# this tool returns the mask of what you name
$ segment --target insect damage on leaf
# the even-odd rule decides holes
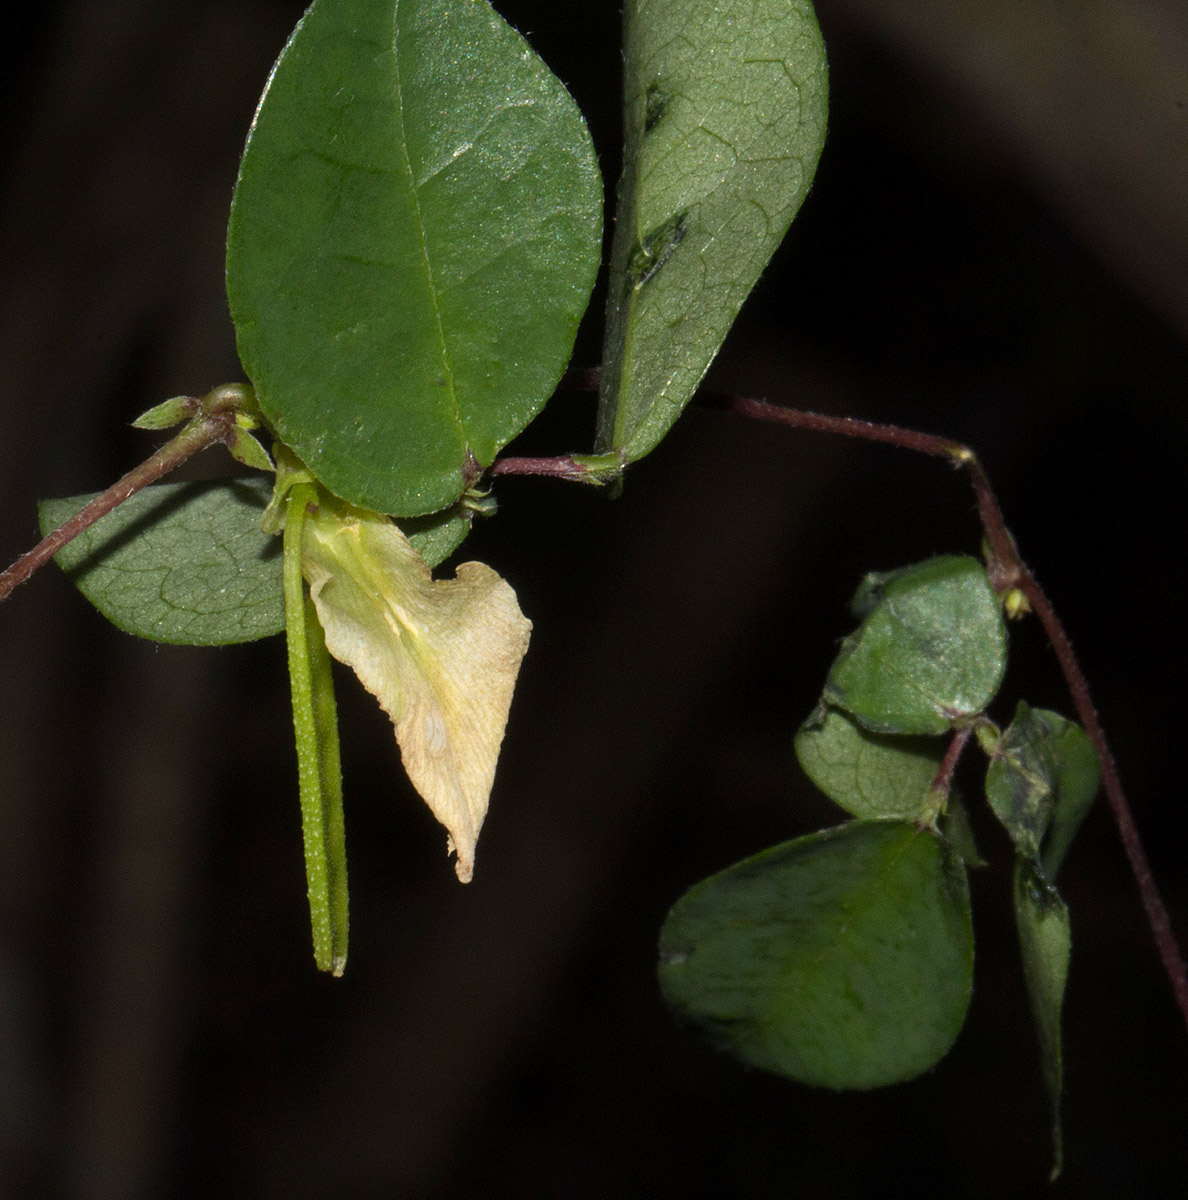
[[[476,561],[459,565],[455,579],[433,581],[430,570],[397,526],[387,518],[327,497],[305,522],[301,561],[330,654],[353,669],[392,719],[403,763],[411,781],[449,834],[448,849],[457,854],[456,873],[464,883],[472,878],[476,843],[485,814],[517,674],[529,640],[531,624],[521,612],[513,589],[492,569]]]
[[[684,210],[675,214],[649,233],[643,236],[632,255],[628,266],[627,279],[629,289],[640,289],[656,275],[684,239],[686,232],[688,212]]]
[[[648,84],[645,93],[645,111],[644,132],[649,133],[654,129],[663,116],[669,102],[669,97],[656,82]]]

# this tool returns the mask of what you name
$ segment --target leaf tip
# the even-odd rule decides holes
[[[474,864],[474,846],[459,848],[451,834],[447,839],[447,855],[456,854],[455,869],[458,880],[462,883],[469,883],[473,880]]]
[[[171,428],[194,414],[197,410],[200,402],[197,398],[189,396],[176,396],[162,402],[143,413],[131,422],[132,427],[144,431],[156,431]]]

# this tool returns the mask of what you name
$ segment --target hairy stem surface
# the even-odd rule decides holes
[[[235,425],[233,413],[203,413],[188,422],[180,432],[152,455],[96,497],[0,574],[0,602],[47,563],[68,543],[143,488],[159,480],[198,452],[216,444],[226,442],[234,435]]]

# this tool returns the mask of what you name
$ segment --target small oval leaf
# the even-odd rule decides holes
[[[806,774],[827,796],[852,815],[861,818],[896,817],[914,820],[924,809],[944,753],[944,745],[938,739],[875,734],[863,729],[848,714],[821,704],[795,734],[794,749]]]
[[[227,288],[241,359],[266,417],[322,483],[344,499],[374,511],[408,518],[442,510],[463,494],[471,456],[483,467],[545,405],[566,365],[600,258],[601,187],[588,130],[569,94],[518,34],[480,0],[315,0],[280,55],[258,108],[241,164],[227,236]]]
[[[940,734],[983,711],[997,693],[1006,665],[1006,632],[999,605],[982,565],[968,556],[944,556],[887,574],[867,577],[855,599],[866,617],[858,630],[846,640],[829,674],[823,697],[827,703],[846,709],[865,727],[875,732],[907,734]]]
[[[964,1020],[972,985],[972,931],[966,873],[958,858],[939,837],[903,821],[859,821],[780,845],[735,865],[696,886],[673,907],[661,931],[659,977],[668,1004],[734,1055],[760,1068],[810,1084],[838,1088],[870,1088],[908,1079],[932,1067],[952,1045]]]

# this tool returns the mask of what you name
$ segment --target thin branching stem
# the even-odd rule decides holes
[[[1081,724],[1097,752],[1101,766],[1103,786],[1163,964],[1181,1013],[1188,1026],[1188,971],[1147,858],[1103,728],[1096,711],[1087,682],[1063,625],[1032,571],[1020,558],[985,470],[971,449],[951,440],[890,425],[804,412],[745,398],[715,395],[706,398],[729,411],[801,429],[840,435],[883,443],[945,459],[964,471],[971,484],[989,551],[989,574],[999,596],[1013,590],[1022,594],[1040,621],[1057,658]]]
[[[228,441],[235,429],[234,414],[215,412],[196,416],[174,437],[147,459],[85,505],[75,514],[0,574],[0,601],[4,600],[16,587],[25,582],[72,540],[144,487],[153,483],[175,469],[193,455],[215,444]]]
[[[1025,568],[1017,584],[1043,626],[1059,662],[1081,723],[1094,746],[1100,762],[1103,788],[1107,796],[1132,873],[1136,881],[1160,957],[1184,1019],[1188,1024],[1188,971],[1134,820],[1115,762],[1090,694],[1088,686],[1067,634],[1050,601],[1029,569]]]

